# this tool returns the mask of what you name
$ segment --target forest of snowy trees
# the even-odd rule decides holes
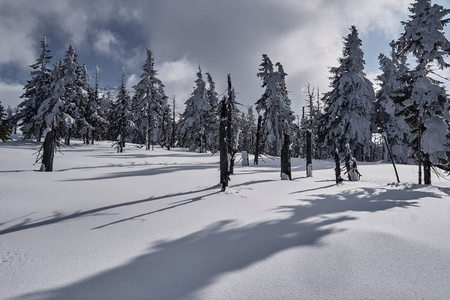
[[[222,122],[222,105],[227,109],[226,144],[232,162],[236,153],[242,151],[255,155],[255,164],[262,155],[280,156],[288,146],[287,156],[305,157],[308,151],[314,159],[349,157],[355,166],[357,161],[393,160],[397,163],[417,163],[426,184],[430,184],[430,172],[433,167],[439,167],[448,171],[450,167],[449,132],[450,118],[447,90],[433,70],[446,68],[450,65],[445,60],[450,53],[450,43],[444,35],[443,29],[450,19],[446,19],[450,11],[427,0],[416,0],[410,7],[409,20],[402,22],[404,31],[397,40],[391,42],[391,53],[378,56],[381,74],[376,78],[379,88],[375,88],[364,72],[365,60],[361,40],[356,26],[351,26],[348,35],[343,38],[343,50],[337,66],[330,68],[330,89],[321,95],[318,88],[307,85],[306,102],[302,112],[293,112],[285,79],[288,75],[280,61],[274,65],[267,54],[262,54],[262,61],[256,74],[262,84],[262,96],[249,106],[242,105],[237,97],[229,74],[227,79],[228,89],[219,96],[214,78],[199,67],[191,97],[185,100],[184,112],[177,112],[165,92],[165,87],[155,68],[155,58],[150,49],[146,49],[146,58],[139,81],[130,91],[126,86],[126,70],[122,68],[120,74],[120,87],[104,89],[98,85],[98,67],[93,85],[91,85],[86,65],[79,64],[75,48],[70,44],[64,57],[51,65],[52,56],[45,37],[41,41],[41,54],[33,65],[22,96],[22,101],[16,109],[0,107],[0,138],[5,141],[18,126],[26,139],[44,140],[40,158],[46,171],[51,171],[53,154],[59,143],[70,144],[71,138],[81,139],[87,144],[100,140],[112,140],[119,153],[123,151],[126,142],[139,144],[149,151],[156,145],[163,147],[185,147],[192,151],[216,153],[221,149],[219,133]]]

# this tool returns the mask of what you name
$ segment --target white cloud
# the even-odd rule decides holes
[[[139,76],[135,74],[132,74],[127,78],[126,83],[127,90],[132,90],[133,86],[135,86],[139,81]]]
[[[120,43],[117,37],[111,32],[107,30],[99,30],[95,36],[95,40],[93,45],[95,50],[102,54],[115,56],[121,54],[119,53],[123,51],[118,51],[119,49]]]
[[[17,106],[23,100],[19,98],[23,93],[24,92],[23,88],[24,86],[16,83],[10,84],[0,81],[0,100],[3,106],[6,108],[10,106],[13,108]]]
[[[184,103],[190,96],[193,90],[193,86],[195,85],[196,74],[198,71],[198,66],[189,61],[186,57],[176,61],[170,61],[162,63],[158,68],[159,77],[166,87],[166,94],[170,97],[176,94],[176,98],[177,106],[179,107],[177,111],[181,112],[184,107]]]

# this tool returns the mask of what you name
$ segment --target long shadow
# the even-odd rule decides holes
[[[117,208],[130,206],[148,202],[160,200],[169,198],[194,194],[201,193],[215,189],[219,189],[219,185],[215,185],[217,186],[208,187],[201,190],[194,191],[190,191],[154,197],[133,201],[110,205],[96,208],[90,210],[78,211],[68,214],[61,212],[56,212],[51,216],[35,220],[33,220],[30,218],[24,218],[21,223],[15,225],[5,229],[0,230],[0,235],[3,235],[11,233],[29,229],[53,224],[69,220],[88,216],[92,216],[97,214],[101,212]]]
[[[217,191],[204,195],[200,195],[196,197],[191,198],[182,200],[175,203],[174,204],[164,208],[149,212],[122,219],[99,226],[92,229],[99,229],[113,225],[119,224],[123,222],[129,221],[146,216],[165,211],[196,202],[210,196],[221,193],[219,190],[220,185],[216,185]],[[257,180],[253,181],[247,182],[241,184],[233,185],[233,187],[248,186],[254,184],[258,184],[273,181],[271,180]]]
[[[173,205],[164,208],[149,212],[130,217],[119,220],[93,228],[94,229],[99,229],[107,227],[112,225],[116,225],[124,222],[133,220],[139,218],[168,210],[169,210],[193,203],[201,200],[205,198],[206,197],[221,193],[220,189],[219,191],[219,186],[217,186],[217,190],[214,192],[204,195],[199,195],[199,196],[188,199],[183,200]]]
[[[201,297],[198,293],[204,288],[212,284],[222,275],[243,269],[255,263],[263,261],[284,250],[308,246],[321,246],[321,241],[327,236],[345,230],[332,227],[343,222],[355,220],[355,216],[348,215],[334,216],[328,214],[339,213],[348,213],[358,211],[378,212],[396,208],[406,208],[414,206],[421,197],[436,197],[436,194],[405,189],[403,196],[395,191],[379,189],[361,189],[357,191],[349,191],[335,195],[324,194],[313,200],[308,201],[306,205],[281,206],[278,210],[289,217],[277,220],[264,221],[244,226],[240,226],[231,220],[224,220],[210,224],[204,229],[171,241],[161,241],[149,249],[148,253],[137,257],[126,264],[64,287],[46,291],[24,295],[17,299],[156,299],[197,299]],[[321,218],[310,219],[310,217],[325,216]],[[277,296],[265,294],[268,298]]]
[[[166,199],[175,197],[192,195],[195,194],[202,193],[213,190],[220,190],[219,184],[214,186],[208,187],[200,190],[183,192],[154,197],[105,206],[83,211],[77,211],[72,213],[66,214],[62,212],[56,212],[51,216],[46,217],[34,220],[28,217],[23,219],[20,223],[0,231],[0,235],[3,235],[25,230],[54,224],[73,219],[84,217],[97,215],[101,212],[113,209],[135,205],[148,202]],[[179,206],[189,204],[199,200],[205,197],[216,193],[216,192],[206,195],[200,195],[187,200],[181,204],[171,206],[160,210],[147,213],[144,215],[149,215],[158,212],[179,207]],[[267,182],[272,180],[257,180],[235,185],[236,186],[249,185]],[[123,222],[120,220],[113,223],[118,223]],[[98,228],[106,226],[110,224],[103,225]],[[130,220],[136,217],[128,218]]]
[[[122,178],[129,177],[152,176],[175,172],[184,171],[203,170],[213,168],[218,168],[218,165],[214,164],[190,164],[188,165],[164,165],[158,168],[150,168],[143,170],[136,170],[124,172],[116,172],[112,173],[102,176],[91,178],[87,178],[75,179],[63,180],[66,181],[85,181],[100,180]]]

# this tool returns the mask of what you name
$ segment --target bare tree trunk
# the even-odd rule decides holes
[[[50,131],[46,134],[43,146],[43,155],[42,162],[44,166],[46,171],[50,172],[53,171],[53,164],[55,149],[55,139],[53,131]]]
[[[398,183],[400,183],[400,181],[399,177],[395,163],[391,150],[389,146],[388,141],[385,135],[382,135],[384,139],[386,148],[390,157],[391,161],[393,165],[397,180]]]
[[[426,154],[423,162],[424,174],[424,184],[429,185],[431,185],[431,168],[432,164],[430,160],[429,154]]]
[[[71,135],[72,129],[70,128],[69,127],[66,138],[65,139],[65,143],[66,145],[70,145]]]
[[[288,134],[284,134],[284,139],[283,146],[281,150],[281,179],[284,180],[292,180],[291,175],[291,169],[290,148],[290,138]]]
[[[222,103],[220,118],[219,135],[220,162],[220,182],[222,185],[221,191],[225,191],[225,190],[228,185],[229,178],[228,163],[228,145],[226,129],[227,119],[227,110],[226,105],[224,100]]]
[[[233,127],[232,122],[233,124],[232,116],[233,118],[232,109],[232,91],[231,76],[232,75],[228,74],[228,96],[229,102],[227,106],[227,126],[226,130],[227,134],[228,152],[230,156],[229,174],[234,174],[234,164],[236,149],[234,149],[233,144]]]
[[[307,130],[306,133],[306,171],[307,177],[312,177],[312,135],[310,130]]]
[[[343,182],[343,180],[341,176],[340,159],[338,149],[339,148],[335,148],[334,154],[335,166],[335,170],[336,184],[339,184]]]
[[[260,115],[258,118],[257,128],[256,137],[255,149],[254,164],[258,166],[258,162],[260,153],[260,140],[262,120],[262,116]]]

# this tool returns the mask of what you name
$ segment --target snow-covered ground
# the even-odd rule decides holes
[[[401,184],[395,184],[395,176],[391,164],[362,164],[358,167],[363,176],[361,182],[348,182],[335,186],[333,161],[314,161],[314,178],[305,178],[305,160],[293,159],[293,181],[280,181],[278,160],[267,160],[259,166],[242,167],[238,162],[227,192],[219,192],[218,155],[191,153],[177,149],[169,151],[158,148],[150,152],[127,145],[126,153],[117,154],[110,144],[105,142],[87,146],[75,141],[72,148],[65,148],[55,158],[53,173],[37,172],[39,165],[33,166],[38,143],[15,141],[0,144],[0,299],[450,299],[450,182],[433,176],[433,186],[417,186],[417,166],[398,166]]]

